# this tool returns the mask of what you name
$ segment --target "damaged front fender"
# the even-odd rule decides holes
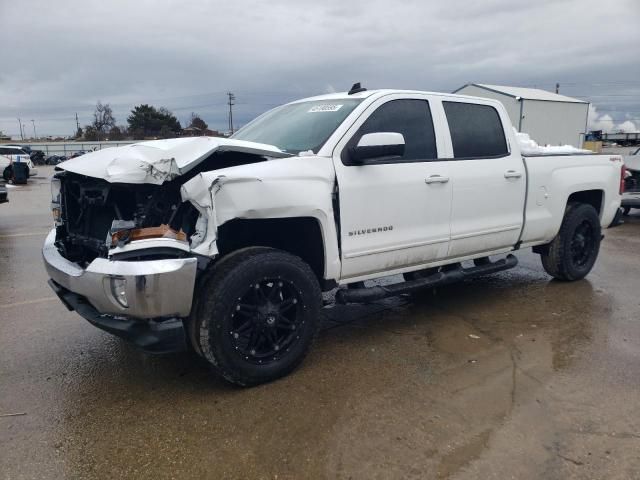
[[[317,219],[321,227],[326,260],[325,265],[327,278],[334,278],[339,270],[339,256],[336,228],[332,202],[332,196],[335,185],[335,172],[330,158],[318,157],[295,157],[272,162],[244,165],[199,174],[181,186],[182,201],[189,201],[200,213],[199,227],[207,230],[196,233],[202,241],[196,245],[192,235],[192,248],[195,253],[211,256],[218,254],[217,241],[219,227],[232,219],[267,219],[309,217]]]

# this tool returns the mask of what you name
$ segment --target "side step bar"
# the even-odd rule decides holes
[[[465,279],[497,272],[515,267],[518,262],[517,258],[513,255],[509,254],[503,259],[494,262],[490,262],[464,269],[460,268],[436,273],[427,277],[415,280],[384,286],[376,286],[363,288],[349,289],[341,289],[336,292],[336,302],[341,304],[354,303],[366,303],[383,299],[389,297],[411,292],[426,288],[431,288],[458,282]]]

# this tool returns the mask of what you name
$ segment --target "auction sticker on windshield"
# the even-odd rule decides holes
[[[343,105],[341,104],[326,104],[322,105],[316,105],[310,108],[308,112],[308,113],[327,112],[335,112],[339,110]]]

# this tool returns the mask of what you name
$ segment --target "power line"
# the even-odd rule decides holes
[[[233,112],[232,108],[234,104],[235,96],[232,92],[227,92],[228,97],[229,115],[229,130],[230,134],[234,134],[233,117]]]

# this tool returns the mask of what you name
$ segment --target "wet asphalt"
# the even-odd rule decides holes
[[[422,479],[640,479],[640,210],[619,228],[608,230],[594,271],[584,280],[570,284],[553,281],[543,271],[536,254],[519,252],[520,265],[513,270],[444,288],[363,307],[326,308],[324,330],[301,368],[285,379],[252,389],[238,389],[211,375],[205,363],[190,354],[156,357],[143,354],[66,310],[49,289],[39,250],[50,225],[48,167],[41,167],[39,177],[9,191],[10,203],[0,205],[0,479],[118,478],[162,479],[166,478],[363,479],[411,478]]]

